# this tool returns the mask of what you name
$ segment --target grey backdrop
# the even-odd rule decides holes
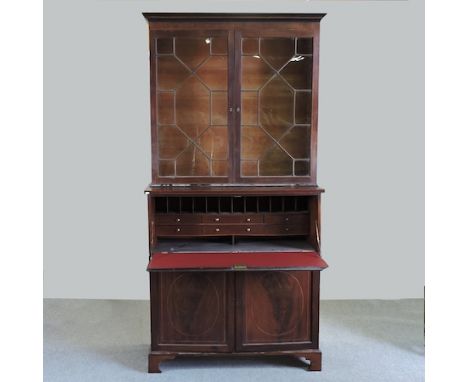
[[[332,299],[390,298],[423,297],[424,274],[424,1],[216,1],[135,1],[46,0],[44,7],[44,162],[45,169],[44,209],[44,296],[48,298],[89,298],[148,299],[146,203],[143,190],[150,180],[150,124],[147,26],[141,11],[217,12],[328,12],[322,22],[321,46],[318,180],[326,190],[323,199],[323,254],[331,267],[322,273],[322,297]]]

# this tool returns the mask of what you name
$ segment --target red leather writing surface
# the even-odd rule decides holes
[[[329,266],[317,253],[312,251],[308,252],[303,251],[301,252],[239,252],[235,253],[219,252],[168,253],[153,253],[147,268],[148,271],[185,269],[195,270],[200,269],[206,270],[215,269],[225,270],[272,269],[289,269],[322,270]]]

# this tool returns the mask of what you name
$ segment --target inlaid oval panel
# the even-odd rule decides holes
[[[250,317],[259,331],[267,335],[276,337],[285,335],[294,331],[301,321],[304,308],[304,294],[300,283],[296,277],[287,272],[277,271],[273,272],[266,272],[260,277],[256,278],[255,282],[251,284],[250,296],[262,304],[251,304]]]
[[[169,322],[174,329],[181,334],[190,337],[199,337],[212,329],[218,318],[220,307],[220,295],[215,285],[208,275],[204,273],[194,272],[188,272],[181,275],[174,280],[170,286],[167,296],[167,306]]]

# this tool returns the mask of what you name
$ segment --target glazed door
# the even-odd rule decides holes
[[[316,183],[316,171],[318,67],[318,26],[298,23],[295,27],[272,24],[260,27],[255,24],[247,23],[235,30],[154,31],[151,36],[151,63],[153,183],[248,183],[267,184]]]
[[[227,183],[231,177],[231,161],[230,134],[233,112],[229,111],[232,97],[228,82],[232,69],[233,58],[229,50],[230,33],[226,31],[195,31],[152,32],[150,39],[151,43],[151,72],[153,183]]]
[[[319,272],[297,271],[268,271],[266,272],[238,272],[236,278],[236,351],[259,351],[308,349],[316,347],[318,343],[314,329],[314,325],[318,325],[318,295],[318,290],[313,290],[313,275]],[[317,304],[317,308],[312,308],[312,295]]]
[[[233,317],[234,296],[233,275],[226,272],[152,272],[150,276],[151,284],[151,313],[152,335],[152,350],[174,351],[221,352],[232,351],[234,334]]]
[[[314,46],[316,29],[312,25],[308,29],[300,28],[296,31],[281,32],[281,26],[273,26],[265,31],[236,31],[236,71],[239,77],[238,93],[241,114],[236,123],[240,143],[238,180],[243,183],[315,183],[315,169],[316,123],[313,119],[317,103],[315,102],[317,86],[315,66],[317,63],[318,47]]]

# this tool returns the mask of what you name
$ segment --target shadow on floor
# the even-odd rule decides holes
[[[120,345],[118,348],[114,346],[107,348],[89,349],[92,351],[98,356],[105,358],[110,361],[120,365],[126,368],[134,370],[139,372],[146,373],[148,368],[147,361],[147,357],[150,346],[146,345]]]
[[[161,369],[170,369],[174,368],[181,369],[198,369],[219,367],[238,368],[252,366],[252,367],[266,365],[281,367],[301,368],[306,369],[309,363],[305,359],[292,356],[227,356],[179,356],[172,360],[168,360],[161,363]],[[149,349],[149,345],[128,345],[120,346],[117,351],[115,347],[93,349],[88,349],[95,353],[99,357],[105,358],[109,361],[116,363],[124,367],[143,373],[147,373],[147,358]]]

